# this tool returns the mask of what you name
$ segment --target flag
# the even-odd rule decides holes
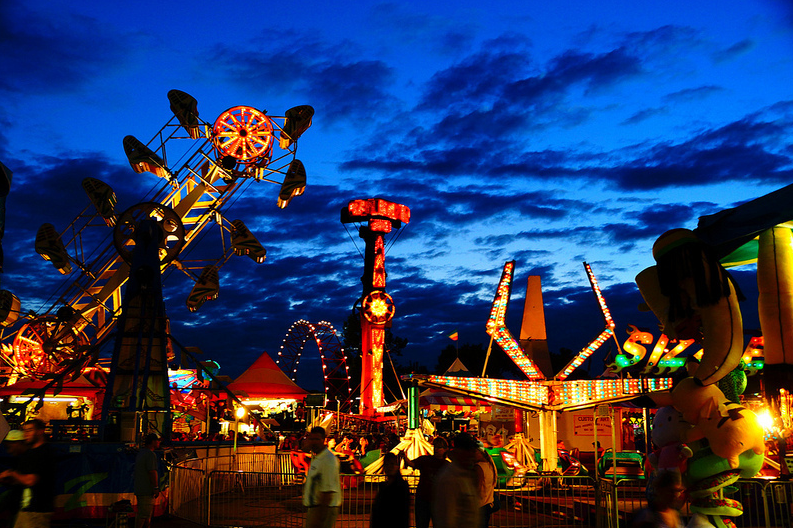
[[[454,331],[454,332],[448,335],[448,337],[452,340],[457,341],[459,336],[457,331]]]

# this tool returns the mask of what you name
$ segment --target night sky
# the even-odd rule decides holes
[[[788,1],[706,1],[414,2],[357,2],[352,9],[333,2],[133,2],[111,7],[108,2],[34,2],[0,2],[0,160],[15,173],[7,208],[2,286],[19,296],[24,311],[46,312],[65,278],[33,251],[36,229],[46,221],[62,232],[89,203],[79,183],[89,175],[113,186],[121,211],[139,202],[162,179],[132,172],[121,145],[128,133],[148,142],[171,116],[166,93],[175,87],[196,97],[201,118],[212,123],[226,108],[246,104],[279,116],[295,105],[310,104],[317,110],[311,127],[299,141],[298,157],[308,170],[307,190],[282,211],[275,206],[279,187],[265,182],[251,184],[225,215],[243,220],[269,252],[263,265],[238,256],[222,269],[220,296],[191,315],[184,306],[192,284],[180,273],[165,275],[166,305],[176,339],[219,361],[224,375],[237,376],[264,350],[275,354],[293,320],[329,321],[340,330],[361,290],[363,244],[352,227],[340,224],[339,211],[352,199],[380,197],[411,207],[412,221],[389,241],[385,269],[397,312],[392,332],[410,341],[398,363],[417,361],[432,369],[451,332],[458,329],[461,343],[487,343],[485,324],[503,263],[518,261],[508,323],[517,337],[528,274],[542,277],[550,350],[580,349],[604,327],[581,262],[590,262],[614,315],[621,343],[628,323],[657,330],[655,319],[637,310],[641,298],[632,278],[652,262],[651,243],[671,227],[696,227],[697,218],[760,196],[791,183],[793,9]],[[742,304],[746,328],[757,328],[754,266],[734,270],[749,299]],[[318,363],[305,361],[308,374]]]

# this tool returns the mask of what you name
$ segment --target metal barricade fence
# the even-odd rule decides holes
[[[302,505],[302,484],[290,473],[213,470],[203,475],[203,483],[199,484],[198,479],[187,480],[193,474],[181,475],[183,469],[175,468],[174,483],[190,484],[195,487],[201,486],[203,498],[196,500],[198,494],[181,491],[173,496],[191,500],[172,509],[172,514],[207,526],[236,526],[299,527],[304,521],[304,509]],[[545,527],[564,527],[587,528],[595,525],[600,501],[595,481],[588,477],[573,477],[551,476],[528,480],[523,488],[496,490],[502,507],[490,517],[490,526],[496,528]],[[338,528],[367,528],[374,499],[384,476],[342,475],[343,500],[336,524]],[[406,476],[412,493],[415,493],[418,476]],[[411,497],[411,526],[415,526],[413,514],[413,497]]]
[[[235,526],[300,527],[304,521],[304,509],[302,505],[302,478],[295,474],[287,455],[255,454],[256,456],[185,461],[173,467],[171,477],[170,514],[206,526],[230,527]],[[589,528],[627,528],[636,511],[646,506],[645,479],[598,480],[587,476],[553,476],[528,477],[521,488],[496,489],[502,508],[490,517],[490,526],[494,528]],[[793,482],[762,479],[738,480],[730,496],[743,504],[744,515],[732,518],[738,528],[790,528],[793,524]],[[373,502],[384,476],[342,475],[343,500],[336,526],[340,528],[367,528]],[[416,476],[407,476],[411,492],[415,494]],[[258,463],[261,468],[278,469],[274,471],[252,471]],[[415,526],[412,510],[413,501],[411,496],[411,526]],[[288,463],[288,471],[278,470]],[[690,513],[686,508],[684,516],[690,518]]]
[[[624,528],[628,526],[635,513],[647,505],[646,492],[647,481],[645,479],[623,478],[615,481],[611,479],[600,479],[599,484],[602,500],[601,514],[598,518],[597,528]]]
[[[532,476],[526,479],[525,485],[520,488],[497,489],[501,506],[500,510],[491,515],[489,526],[499,528],[545,527],[588,528],[595,526],[601,502],[599,489],[596,480],[588,476],[573,476],[551,475],[549,476]]]
[[[738,480],[733,486],[737,491],[724,495],[742,502],[743,515],[732,518],[737,527],[786,528],[793,526],[793,481],[772,480],[763,478]]]
[[[742,515],[730,518],[738,528],[791,528],[793,524],[793,481],[775,480],[764,478],[740,479],[731,486],[723,490],[725,497],[740,501],[743,511]],[[620,479],[615,483],[611,480],[601,479],[600,484],[603,503],[603,514],[597,528],[628,528],[636,512],[647,505],[645,489],[648,481],[636,479]],[[682,512],[686,522],[693,516],[687,502]]]
[[[170,473],[169,502],[169,514],[198,523],[204,523],[207,518],[206,509],[207,504],[205,488],[206,474],[202,469],[180,466],[171,466]]]
[[[279,475],[279,482],[299,483],[288,453],[240,453],[236,455],[190,459],[170,466],[169,514],[203,525],[209,525],[209,511],[211,494],[209,476],[214,472],[232,472],[239,474],[265,469]],[[216,492],[221,491],[216,485]]]

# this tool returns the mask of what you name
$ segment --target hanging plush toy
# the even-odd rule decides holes
[[[688,445],[697,446],[701,440],[707,440],[707,446],[697,448],[688,462],[684,477],[691,502],[690,508],[692,512],[707,516],[713,525],[723,527],[732,523],[726,517],[741,515],[742,507],[739,501],[724,496],[724,489],[740,478],[751,478],[759,472],[764,460],[763,430],[753,412],[728,400],[716,384],[702,386],[693,378],[685,378],[675,387],[671,395],[675,408],[681,411],[684,418],[695,426],[685,432],[685,440]]]
[[[733,403],[740,403],[740,398],[747,386],[747,378],[743,361],[736,368],[718,382],[718,386],[728,400]]]
[[[659,408],[653,420],[651,437],[657,449],[649,455],[650,464],[658,471],[671,470],[680,473],[684,467],[686,460],[692,456],[692,451],[684,442],[687,435],[692,425],[684,421],[681,413],[671,406]]]
[[[665,233],[654,243],[653,252],[657,265],[644,270],[636,278],[636,282],[645,301],[661,323],[663,332],[672,339],[695,339],[702,345],[703,355],[695,377],[704,385],[716,383],[739,364],[743,350],[743,335],[742,320],[738,304],[740,294],[729,275],[704,244],[689,229],[675,229]]]

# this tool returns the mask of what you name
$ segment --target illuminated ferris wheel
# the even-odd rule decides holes
[[[115,192],[106,182],[89,177],[81,183],[91,203],[61,232],[51,224],[43,224],[36,236],[35,250],[67,278],[51,297],[56,300],[41,312],[22,319],[17,297],[0,299],[0,316],[5,315],[1,358],[14,375],[41,378],[58,372],[81,357],[86,348],[102,340],[113,329],[121,306],[121,288],[129,277],[134,225],[144,216],[156,220],[163,234],[160,249],[161,271],[179,270],[195,283],[186,300],[189,311],[197,311],[204,302],[219,297],[220,269],[233,255],[247,256],[257,263],[265,261],[266,250],[241,219],[228,220],[222,213],[252,182],[264,181],[280,185],[276,206],[285,209],[294,197],[304,194],[307,172],[297,157],[297,141],[311,125],[314,111],[308,104],[291,108],[282,116],[272,116],[251,106],[236,106],[223,111],[212,124],[199,118],[197,99],[184,92],[172,89],[168,94],[172,116],[147,144],[130,135],[124,138],[123,147],[134,173],[149,172],[160,178],[144,201],[119,214]],[[212,227],[221,231],[221,247],[195,258],[191,252],[205,229]],[[113,235],[98,247],[90,250],[95,228],[113,228]]]
[[[301,319],[292,324],[287,332],[278,354],[276,362],[285,374],[295,381],[301,360],[307,344],[311,341],[310,350],[316,344],[321,359],[323,379],[326,396],[329,401],[338,400],[340,410],[349,412],[352,402],[352,390],[350,384],[349,368],[343,347],[334,328],[329,322],[323,321],[313,324],[306,320]]]

